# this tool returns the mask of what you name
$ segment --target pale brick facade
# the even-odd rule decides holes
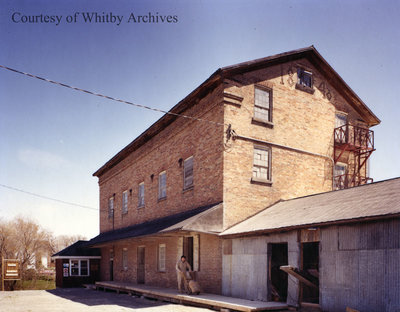
[[[99,177],[100,195],[100,233],[113,233],[118,230],[208,205],[222,203],[221,231],[245,219],[277,201],[332,190],[333,154],[335,115],[337,111],[346,113],[349,123],[364,121],[365,126],[372,126],[380,122],[320,56],[313,47],[219,70],[170,111],[203,120],[196,120],[179,117],[164,116],[94,174]],[[145,246],[144,283],[151,285],[176,287],[175,263],[185,251],[182,242],[185,236],[193,238],[193,256],[200,283],[207,292],[221,293],[222,257],[221,248],[222,244],[217,231],[178,231],[135,237],[98,243],[102,248],[101,277],[105,280],[111,279],[109,258],[113,259],[113,280],[138,283],[138,246]],[[270,93],[270,120],[266,122],[255,121],[255,87]],[[254,147],[264,149],[269,159],[267,164],[269,177],[266,181],[253,178]],[[184,163],[189,157],[193,157],[193,187],[184,190]],[[312,88],[296,87],[298,80],[297,71],[300,67],[312,73]],[[165,244],[165,272],[158,272],[158,250],[160,244]],[[166,199],[158,199],[160,172],[166,172]],[[144,182],[144,207],[139,207],[139,186]],[[123,191],[128,193],[127,213],[122,213]],[[123,269],[122,256],[124,247],[128,265]],[[109,199],[113,198],[113,216],[109,210]],[[341,160],[346,161],[344,153]]]

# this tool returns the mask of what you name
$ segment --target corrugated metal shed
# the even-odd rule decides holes
[[[257,233],[268,232],[291,229],[298,227],[344,223],[379,218],[400,216],[400,178],[392,179],[343,190],[323,193],[279,202],[244,221],[228,229],[219,235],[226,236],[249,235]]]

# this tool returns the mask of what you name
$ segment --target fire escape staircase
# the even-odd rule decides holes
[[[367,162],[373,151],[375,151],[374,144],[374,132],[368,128],[347,124],[334,129],[334,161],[335,165],[344,157],[346,158],[347,170],[344,174],[334,176],[334,189],[342,189],[362,185],[373,181],[372,178],[368,177]]]

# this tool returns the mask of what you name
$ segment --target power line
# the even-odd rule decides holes
[[[159,112],[166,114],[184,118],[210,123],[221,126],[225,126],[226,124],[213,121],[205,119],[195,117],[182,114],[175,113],[139,104],[105,95],[76,87],[72,86],[52,80],[21,71],[2,65],[0,65],[1,68],[20,74],[34,78],[54,84],[71,89],[89,94],[100,97],[119,102],[130,105],[149,110]]]
[[[61,200],[38,194],[30,192],[13,187],[7,185],[1,184],[0,185],[1,187],[9,189],[20,192],[44,199],[50,200],[61,203],[65,204],[79,207],[83,208],[88,209],[99,211],[97,208],[92,207],[74,203]]]

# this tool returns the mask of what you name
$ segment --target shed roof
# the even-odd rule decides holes
[[[100,258],[101,254],[101,253],[100,249],[94,248],[88,248],[87,245],[88,241],[80,240],[78,240],[78,241],[53,255],[52,254],[52,258],[64,258],[83,257],[94,258],[92,257]]]
[[[380,123],[379,119],[357,95],[319,53],[314,46],[299,49],[241,63],[221,68],[217,70],[199,86],[172,108],[169,112],[176,114],[181,114],[189,108],[195,105],[199,99],[201,99],[214,89],[227,78],[231,78],[236,75],[296,60],[303,58],[307,58],[326,78],[329,82],[352,106],[363,118],[368,125],[373,126]],[[165,114],[134,140],[114,156],[92,175],[99,177],[113,167],[168,126],[178,117],[175,115]]]
[[[91,239],[88,243],[89,246],[93,246],[115,241],[126,239],[153,235],[158,234],[163,234],[174,231],[191,231],[215,234],[222,232],[222,203],[218,203],[200,207],[195,209],[153,220],[123,228],[101,233],[97,236]]]
[[[279,202],[221,233],[222,236],[232,236],[253,235],[257,233],[265,233],[277,231],[282,231],[297,228],[311,226],[354,222],[372,219],[378,219],[388,217],[400,217],[400,177],[392,179],[338,191],[333,191]]]

